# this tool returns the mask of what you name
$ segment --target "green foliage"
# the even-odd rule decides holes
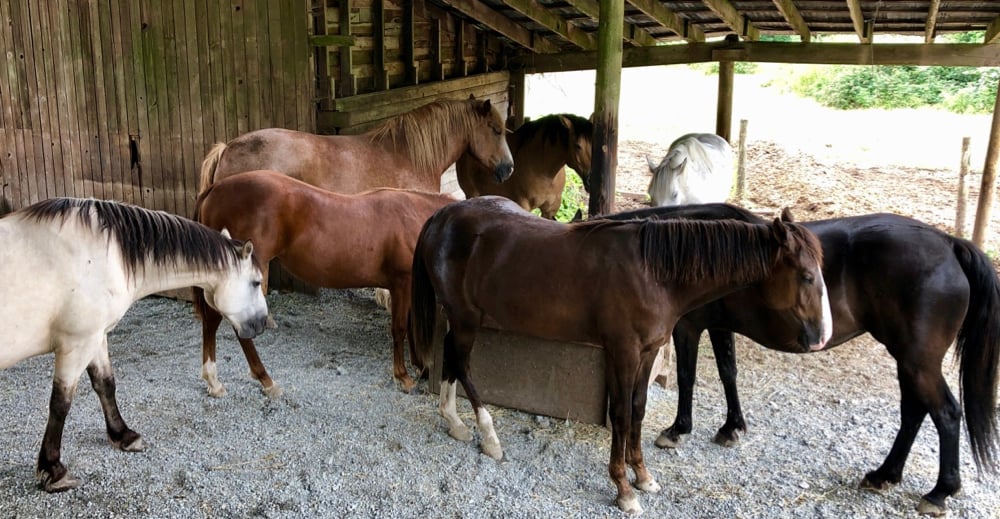
[[[586,192],[581,179],[572,169],[567,166],[566,170],[566,181],[563,192],[561,206],[556,215],[556,220],[562,222],[570,222],[576,214],[577,210],[581,210],[585,215],[588,208],[584,205]]]

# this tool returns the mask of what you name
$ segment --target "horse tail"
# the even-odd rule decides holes
[[[221,142],[215,144],[203,160],[200,173],[199,184],[199,193],[203,193],[211,186],[214,181],[215,173],[223,153],[228,145]]]
[[[996,409],[997,397],[998,367],[1000,360],[1000,284],[996,271],[988,257],[977,247],[969,241],[956,239],[953,246],[955,255],[968,279],[970,287],[969,307],[957,339],[956,348],[960,364],[961,393],[971,447],[977,467],[997,473],[998,450]]]
[[[411,280],[410,341],[418,358],[418,363],[426,369],[430,367],[433,362],[432,351],[434,335],[438,317],[436,295],[427,268],[424,258],[424,246],[426,242],[423,238],[427,228],[426,224],[415,249],[412,267]]]

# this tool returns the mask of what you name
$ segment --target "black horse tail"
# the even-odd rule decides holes
[[[425,236],[427,229],[426,223],[415,246],[411,277],[411,306],[409,319],[410,329],[410,340],[417,358],[416,364],[428,370],[434,362],[432,354],[434,335],[438,316],[436,295],[430,278],[424,258],[425,250],[427,246]]]
[[[970,241],[955,239],[954,244],[955,255],[968,279],[970,287],[969,307],[957,339],[956,349],[960,364],[961,392],[972,453],[978,468],[997,473],[998,451],[996,406],[997,402],[998,364],[1000,360],[1000,284],[996,271],[988,257]]]

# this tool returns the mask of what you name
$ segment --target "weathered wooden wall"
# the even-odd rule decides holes
[[[3,202],[15,209],[52,196],[76,196],[115,199],[191,216],[201,158],[213,144],[261,127],[282,127],[315,132],[315,86],[309,42],[309,0],[176,0],[165,2],[150,0],[3,0],[0,4],[0,174]]]

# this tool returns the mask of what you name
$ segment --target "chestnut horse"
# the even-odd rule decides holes
[[[244,134],[224,144],[216,144],[203,160],[198,193],[204,192],[214,181],[245,171],[271,169],[332,192],[352,194],[380,187],[408,188],[431,192],[440,192],[441,175],[464,153],[468,153],[490,171],[498,183],[504,181],[512,173],[513,159],[505,138],[504,120],[489,100],[439,100],[393,118],[361,135],[321,135],[276,128],[258,130]]]
[[[527,210],[540,209],[541,216],[552,220],[561,207],[567,165],[574,169],[582,180],[585,188],[589,193],[589,177],[591,162],[591,143],[594,124],[588,119],[572,114],[552,114],[525,123],[506,137],[514,159],[514,173],[507,181],[500,183],[492,179],[476,159],[465,154],[456,163],[457,180],[467,198],[485,195],[500,195],[511,199]]]
[[[1000,357],[1000,281],[990,259],[971,242],[948,235],[918,220],[891,214],[875,214],[802,223],[818,236],[824,250],[824,272],[832,304],[834,331],[828,347],[834,347],[866,332],[883,344],[896,361],[901,398],[901,425],[892,448],[880,467],[864,476],[862,487],[884,489],[901,481],[904,465],[925,416],[929,414],[938,432],[940,453],[938,478],[935,487],[920,500],[918,511],[936,515],[946,511],[946,499],[961,488],[959,456],[961,418],[963,407],[972,453],[977,466],[996,473],[997,457],[996,395]],[[731,446],[746,427],[738,397],[733,332],[740,333],[768,348],[788,352],[804,352],[795,346],[799,331],[790,324],[787,313],[770,307],[755,288],[736,292],[684,315],[674,328],[673,337],[677,358],[678,401],[676,421],[657,438],[657,446],[673,448],[692,427],[691,409],[699,340],[704,330],[708,329],[727,400],[727,419],[716,435],[715,442]],[[740,208],[723,203],[632,211],[608,216],[616,219],[655,218],[735,219],[761,223],[760,217]],[[962,406],[956,401],[942,373],[942,361],[953,342],[960,367]]]
[[[505,197],[485,196],[451,204],[432,216],[421,231],[413,260],[412,333],[418,359],[429,365],[438,304],[442,304],[450,327],[445,336],[439,411],[449,424],[449,434],[460,441],[472,439],[469,430],[456,413],[456,380],[461,382],[473,408],[482,437],[481,450],[498,460],[503,453],[490,416],[472,383],[468,364],[478,328],[488,316],[504,329],[549,339],[597,344],[604,347],[612,434],[609,474],[618,489],[616,503],[625,512],[642,512],[626,476],[626,461],[636,474],[635,487],[653,493],[660,488],[644,465],[640,438],[650,371],[658,351],[681,315],[708,301],[749,284],[761,282],[772,305],[788,309],[807,331],[803,338],[810,348],[822,349],[831,332],[830,312],[821,270],[822,253],[815,237],[801,226],[776,220],[771,225],[733,222],[594,221],[564,224],[536,217]]]
[[[456,199],[444,194],[384,188],[353,195],[344,195],[323,190],[274,171],[262,170],[233,175],[217,182],[197,199],[196,219],[213,229],[225,228],[234,236],[252,240],[266,278],[268,261],[277,258],[285,269],[306,283],[327,288],[379,287],[388,289],[392,302],[391,332],[393,345],[393,374],[407,392],[415,385],[405,366],[403,348],[410,302],[410,274],[413,252],[420,229],[430,214]],[[221,320],[219,314],[203,304],[203,300],[197,292],[194,299],[203,324],[203,376],[211,396],[224,396],[225,389],[218,379],[216,365],[216,333]],[[277,396],[281,393],[261,362],[251,339],[239,339],[253,376],[268,395]]]
[[[30,206],[0,219],[0,296],[3,306],[0,321],[3,337],[0,349],[0,369],[5,369],[26,358],[50,353],[54,354],[51,397],[48,403],[48,418],[37,461],[36,476],[45,492],[61,492],[82,484],[61,461],[61,446],[66,421],[81,374],[86,371],[103,411],[108,439],[114,447],[129,452],[145,450],[141,435],[127,426],[119,410],[107,335],[137,299],[162,291],[200,285],[212,307],[232,323],[240,337],[252,338],[264,330],[268,307],[259,287],[263,276],[252,255],[252,243],[233,241],[229,236],[175,215],[107,201],[89,199],[53,198]],[[19,418],[6,414],[12,425]]]

